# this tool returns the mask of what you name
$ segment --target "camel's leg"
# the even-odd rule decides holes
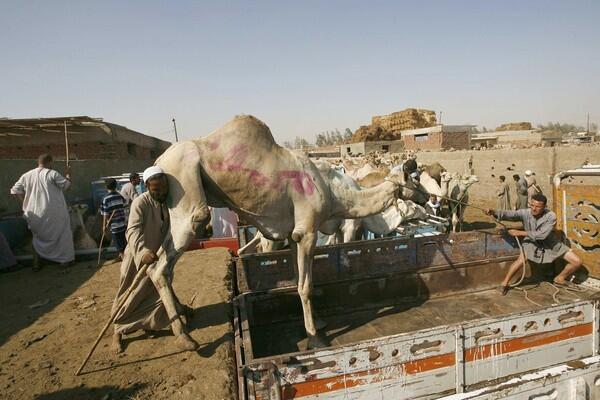
[[[291,244],[293,254],[296,253],[297,266],[298,270],[298,291],[302,304],[304,316],[305,327],[309,341],[308,344],[309,348],[322,347],[326,347],[317,336],[317,331],[311,298],[313,285],[312,278],[312,266],[316,241],[316,233],[312,232],[306,232],[295,243],[292,237]]]
[[[343,225],[343,235],[341,244],[342,243],[348,243],[354,241],[358,230],[360,227],[360,220],[358,219],[354,219],[356,220],[346,221]]]
[[[457,228],[459,223],[459,220],[456,211],[452,213],[452,219],[451,217],[452,223],[452,230],[455,234],[457,232]]]
[[[186,332],[180,315],[181,307],[173,291],[171,284],[174,265],[186,249],[193,238],[198,228],[209,220],[210,214],[201,180],[200,173],[199,153],[195,145],[190,142],[184,142],[171,148],[157,160],[157,165],[161,166],[167,175],[169,183],[169,195],[167,200],[170,216],[170,232],[163,244],[164,252],[148,272],[150,277],[158,291],[170,319],[173,332],[176,337],[178,347],[187,350],[194,350],[198,345]]]
[[[325,245],[335,245],[337,240],[337,237],[338,233],[337,232],[335,233],[330,235],[329,234],[325,243]]]
[[[259,231],[253,238],[253,239],[248,242],[248,243],[238,250],[238,255],[251,254],[253,254],[257,252],[257,247],[261,241],[262,236]]]

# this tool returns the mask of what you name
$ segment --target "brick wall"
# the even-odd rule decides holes
[[[428,133],[426,140],[418,140],[425,136],[413,135],[407,135],[403,137],[404,146],[406,150],[437,150],[441,149],[442,143],[442,134],[439,132],[432,133]]]
[[[446,132],[442,134],[442,149],[448,149],[453,148],[457,150],[470,150],[470,132],[456,132],[448,133]]]
[[[126,159],[153,160],[161,154],[161,150],[155,150],[125,143],[111,143],[89,142],[87,143],[77,143],[69,144],[69,157],[74,160],[97,159]],[[33,145],[5,146],[0,146],[0,159],[36,159],[40,154],[49,153],[58,159],[64,159],[66,155],[64,144],[35,144]]]
[[[427,140],[419,140],[419,138],[423,138],[425,136],[417,135],[407,135],[403,136],[404,145],[406,150],[436,150],[449,149],[451,148],[465,150],[470,149],[470,134],[467,132],[435,132],[431,133],[427,133]]]

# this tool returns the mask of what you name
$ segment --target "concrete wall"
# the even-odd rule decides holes
[[[491,207],[495,206],[495,191],[498,187],[498,176],[503,175],[512,183],[512,174],[523,175],[525,170],[530,169],[536,173],[537,182],[551,202],[551,183],[553,175],[563,170],[579,168],[587,158],[592,164],[600,164],[600,146],[581,146],[521,149],[507,149],[471,151],[437,152],[417,152],[417,161],[427,164],[436,161],[441,163],[448,171],[464,173],[468,169],[469,157],[472,157],[472,172],[479,177],[480,182],[472,186],[470,192],[470,199]]]
[[[112,175],[119,175],[123,173],[140,172],[149,166],[153,164],[153,160],[135,160],[127,159],[125,160],[93,160],[71,161],[71,167],[73,178],[73,185],[65,194],[68,202],[83,200],[91,198],[91,181],[95,180],[103,176]],[[36,162],[33,160],[0,160],[0,191],[0,215],[7,213],[18,212],[20,209],[20,205],[17,199],[10,195],[10,189],[22,174],[36,167]],[[56,161],[52,167],[62,173],[65,171],[65,163]]]
[[[350,152],[354,155],[360,154],[365,155],[373,151],[384,151],[384,145],[388,147],[388,152],[393,153],[398,153],[404,151],[404,144],[402,140],[396,140],[394,141],[372,141],[362,142],[343,144],[339,146],[341,155],[346,155]]]

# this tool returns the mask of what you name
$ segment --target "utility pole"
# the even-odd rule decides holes
[[[440,111],[439,116],[439,124],[442,125],[442,111]]]
[[[172,119],[172,120],[174,128],[175,138],[176,142],[178,142],[178,137],[176,123],[175,118]]]
[[[588,112],[587,114],[587,126],[586,133],[588,133],[589,135],[590,129],[589,114]]]

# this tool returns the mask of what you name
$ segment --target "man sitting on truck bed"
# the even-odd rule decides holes
[[[554,283],[558,285],[568,285],[567,278],[571,275],[583,264],[579,256],[559,239],[554,231],[556,223],[556,214],[546,208],[547,197],[539,193],[532,196],[528,209],[510,210],[495,210],[489,209],[486,213],[500,220],[522,221],[524,230],[510,229],[506,232],[512,237],[522,238],[523,252],[527,259],[536,263],[551,263],[561,256],[567,263],[566,267],[554,279]],[[521,254],[510,267],[501,285],[501,293],[505,296],[510,287],[510,282],[513,276],[524,264],[523,254]]]

